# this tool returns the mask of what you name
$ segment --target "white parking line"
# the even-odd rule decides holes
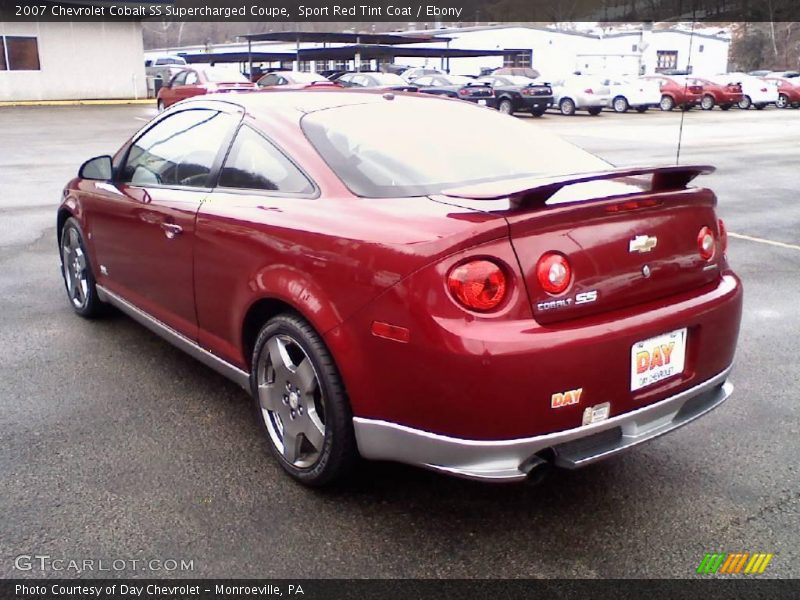
[[[800,245],[796,245],[752,236],[730,232],[729,231],[727,236],[739,239],[755,242],[771,245],[783,248],[800,251]]]

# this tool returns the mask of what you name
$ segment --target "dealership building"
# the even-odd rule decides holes
[[[146,96],[146,86],[141,22],[0,22],[0,101],[141,98]]]
[[[377,70],[382,62],[443,68],[454,74],[475,75],[483,70],[503,66],[533,66],[547,78],[579,71],[588,74],[624,75],[649,74],[671,70],[685,70],[690,65],[693,73],[707,75],[727,72],[730,37],[727,32],[718,28],[693,30],[677,27],[668,29],[628,28],[577,30],[538,26],[502,24],[498,25],[435,29],[394,32],[397,36],[425,36],[434,38],[417,44],[399,44],[390,49],[350,44],[350,60],[338,56],[329,60],[314,58],[344,44],[332,44],[323,40],[310,42],[303,36],[302,41],[254,41],[210,46],[190,46],[152,50],[146,53],[150,59],[165,54],[239,53],[243,52],[285,54],[290,57],[264,66],[313,71],[354,68],[356,52],[360,55],[362,64]],[[469,50],[474,56],[450,58],[444,55]],[[415,56],[422,47],[429,56]],[[363,58],[380,54],[375,59]]]
[[[393,38],[389,44],[356,42],[331,42],[323,39],[337,34],[318,34],[319,41],[310,40],[311,33],[299,34],[296,41],[286,32],[280,40],[242,39],[238,43],[143,50],[141,21],[124,22],[0,22],[0,101],[144,98],[148,94],[144,60],[167,54],[201,55],[222,53],[280,57],[258,66],[316,71],[354,68],[357,62],[375,69],[386,63],[443,68],[454,74],[476,75],[485,69],[503,66],[533,66],[547,79],[578,71],[587,74],[629,75],[686,69],[690,63],[695,74],[715,74],[727,71],[730,37],[721,30],[651,29],[576,30],[527,25],[498,25],[404,31],[372,36]],[[248,71],[249,59],[218,65]],[[398,40],[403,37],[426,38],[421,42]],[[356,40],[359,34],[348,34]]]

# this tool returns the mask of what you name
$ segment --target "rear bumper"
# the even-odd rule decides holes
[[[498,441],[466,440],[436,434],[384,421],[354,417],[354,427],[360,453],[367,459],[399,461],[470,479],[507,482],[524,480],[527,476],[527,466],[537,461],[536,454],[546,450],[553,450],[556,466],[572,469],[590,464],[667,433],[691,422],[722,404],[732,394],[733,386],[726,381],[731,366],[717,375],[697,385],[658,402],[593,424],[528,438]]]
[[[553,96],[523,96],[520,102],[521,106],[521,110],[545,110],[553,105]]]

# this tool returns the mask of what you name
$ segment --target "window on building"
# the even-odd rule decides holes
[[[637,52],[638,50],[638,46],[637,44],[633,44],[631,50],[633,52]]]
[[[701,44],[699,46],[699,51],[701,54],[704,50],[704,46],[705,45]]]
[[[319,73],[320,72],[328,69],[328,62],[324,60],[318,60],[316,61],[315,62],[315,72]]]
[[[532,63],[532,50],[522,50],[504,49],[503,64],[504,67],[531,67]]]
[[[678,59],[678,51],[657,51],[657,57],[656,72],[664,72],[664,71],[677,69]]]
[[[9,36],[0,36],[0,70],[40,70],[40,64],[37,38],[33,37]]]
[[[312,62],[305,60],[303,61],[299,61],[298,66],[298,70],[302,72],[310,72],[310,67]]]

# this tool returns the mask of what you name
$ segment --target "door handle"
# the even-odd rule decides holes
[[[160,225],[163,230],[164,230],[165,234],[168,239],[173,239],[177,236],[183,232],[182,227],[176,224],[172,223],[163,223],[163,221]]]

